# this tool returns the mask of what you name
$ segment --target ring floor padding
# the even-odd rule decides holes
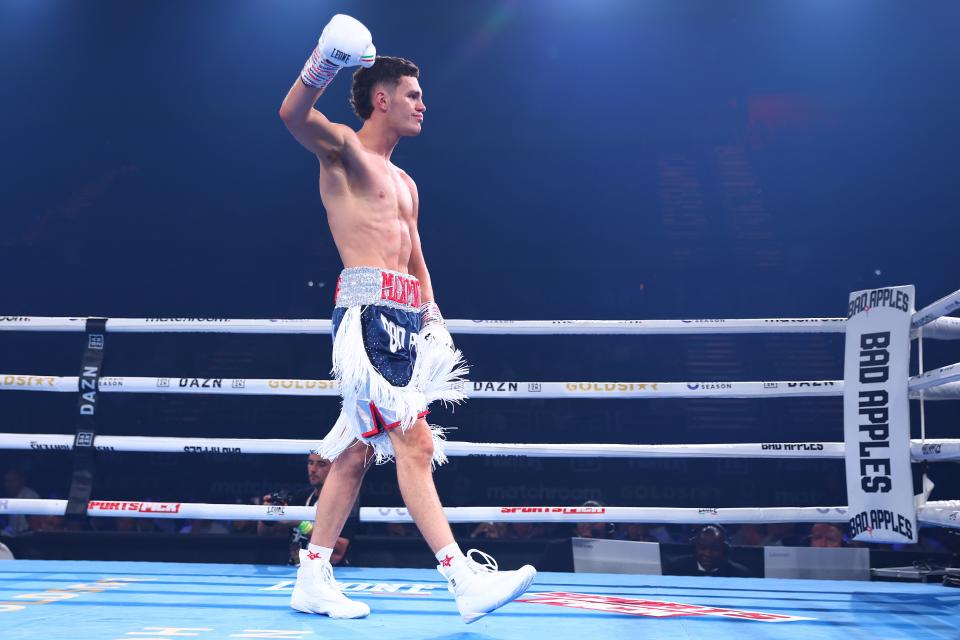
[[[936,584],[721,578],[696,578],[600,574],[541,573],[525,597],[468,626],[461,621],[452,597],[437,572],[423,569],[343,568],[335,571],[346,592],[371,606],[371,617],[360,620],[337,620],[295,612],[288,604],[296,569],[278,566],[168,563],[0,560],[0,636],[5,640],[26,638],[63,639],[274,638],[357,640],[487,640],[510,639],[586,640],[592,638],[718,639],[737,638],[792,640],[845,639],[960,639],[960,591]]]

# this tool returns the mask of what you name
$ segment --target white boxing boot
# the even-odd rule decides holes
[[[526,565],[517,570],[500,572],[494,559],[489,555],[476,549],[470,549],[465,555],[464,561],[453,567],[438,565],[437,569],[449,582],[449,590],[454,594],[459,612],[466,623],[472,623],[515,599],[526,591],[536,576],[536,570],[531,565]],[[480,561],[474,560],[471,554],[478,554]]]
[[[341,591],[334,578],[331,563],[320,558],[311,559],[308,550],[302,548],[299,552],[300,563],[290,605],[294,609],[302,612],[326,615],[332,618],[361,618],[370,614],[369,605],[348,599]]]

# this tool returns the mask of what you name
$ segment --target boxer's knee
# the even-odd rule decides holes
[[[412,427],[401,433],[397,429],[389,432],[393,443],[398,463],[410,464],[416,466],[431,467],[434,453],[434,443],[430,429],[425,420],[421,418]]]
[[[358,477],[362,477],[372,462],[373,458],[368,449],[368,447],[359,442],[355,443],[343,451],[336,459],[331,470],[344,475],[348,475]]]

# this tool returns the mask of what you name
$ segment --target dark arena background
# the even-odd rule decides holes
[[[960,5],[953,1],[828,0],[533,0],[312,2],[251,0],[0,0],[0,314],[125,318],[329,318],[340,263],[319,198],[317,161],[291,138],[277,110],[330,15],[348,12],[369,26],[380,54],[405,56],[419,65],[427,112],[421,136],[402,140],[391,158],[419,184],[421,237],[439,305],[448,319],[666,319],[842,317],[850,291],[913,283],[919,308],[960,287],[956,259],[960,225],[960,84]],[[846,505],[843,460],[456,457],[434,474],[444,506],[581,505],[590,499],[608,506],[745,507]],[[508,443],[637,443],[842,442],[843,400],[831,399],[472,400],[453,411],[436,408],[430,419],[450,428],[449,440]],[[478,381],[641,381],[842,380],[844,335],[560,336],[455,336]],[[321,439],[339,414],[333,397],[200,396],[102,393],[96,418],[99,435]],[[185,378],[330,378],[331,339],[325,335],[157,334],[109,334],[103,375]],[[249,504],[274,491],[306,488],[305,456],[208,453],[98,453],[93,495],[105,499]],[[77,376],[84,345],[82,334],[0,331],[0,373]],[[74,433],[77,395],[2,391],[0,395],[0,432]],[[0,470],[18,469],[42,498],[67,498],[74,461],[72,451],[0,451]],[[59,554],[70,559],[149,559],[132,544],[97,545],[95,535],[113,535],[111,519],[92,519]],[[190,544],[159,559],[284,562],[284,542],[273,553],[251,542],[256,557]],[[364,506],[402,506],[393,464],[369,472],[360,499]],[[360,127],[348,104],[350,70],[339,75],[316,106],[332,120]],[[927,437],[956,438],[957,404],[927,403]],[[393,556],[373,548],[369,562],[427,567],[433,559],[419,540]],[[959,467],[941,463],[929,469],[936,499],[958,498]],[[939,342],[924,353],[926,370],[960,360],[958,342]],[[935,535],[938,552],[956,552],[956,535]],[[33,558],[53,557],[53,550],[19,541]],[[572,528],[556,526],[548,537],[569,541]],[[920,437],[918,405],[912,404],[913,438]],[[386,528],[369,524],[360,532],[377,538]],[[457,534],[468,538],[474,525],[457,525]]]

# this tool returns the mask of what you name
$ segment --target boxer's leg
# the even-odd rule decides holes
[[[437,493],[432,472],[434,448],[434,443],[430,428],[425,419],[421,418],[410,428],[403,432],[399,429],[392,429],[387,432],[392,442],[396,459],[398,485],[406,507],[432,551],[436,554],[441,550],[454,542],[454,538]]]
[[[357,443],[344,451],[333,461],[327,478],[323,484],[316,505],[316,517],[310,543],[332,550],[356,501],[363,478],[373,459],[367,447]]]
[[[341,591],[335,580],[329,560],[338,537],[354,505],[369,462],[367,458],[368,447],[357,444],[357,429],[361,423],[358,414],[359,409],[355,398],[344,402],[344,410],[317,452],[332,461],[331,471],[323,485],[317,503],[310,547],[299,551],[300,564],[290,603],[291,607],[297,611],[327,615],[333,618],[359,618],[368,615],[371,609],[364,603],[350,600]],[[342,308],[333,311],[334,336],[346,313]]]
[[[489,556],[471,549],[465,557],[454,539],[436,490],[432,475],[433,437],[425,420],[421,418],[405,432],[395,429],[388,431],[395,453],[398,482],[406,507],[439,562],[438,569],[449,582],[464,622],[471,623],[515,599],[529,587],[536,575],[536,570],[528,565],[516,571],[497,571],[496,562]],[[480,563],[470,557],[474,552],[480,556]]]
[[[329,560],[338,537],[356,500],[363,477],[368,466],[365,456],[367,446],[351,446],[344,450],[333,460],[330,472],[322,487],[316,506],[316,514],[310,547],[299,551],[300,564],[290,603],[292,608],[301,612],[327,615],[333,618],[359,618],[369,614],[369,607],[364,603],[350,600],[342,593],[334,578]]]

